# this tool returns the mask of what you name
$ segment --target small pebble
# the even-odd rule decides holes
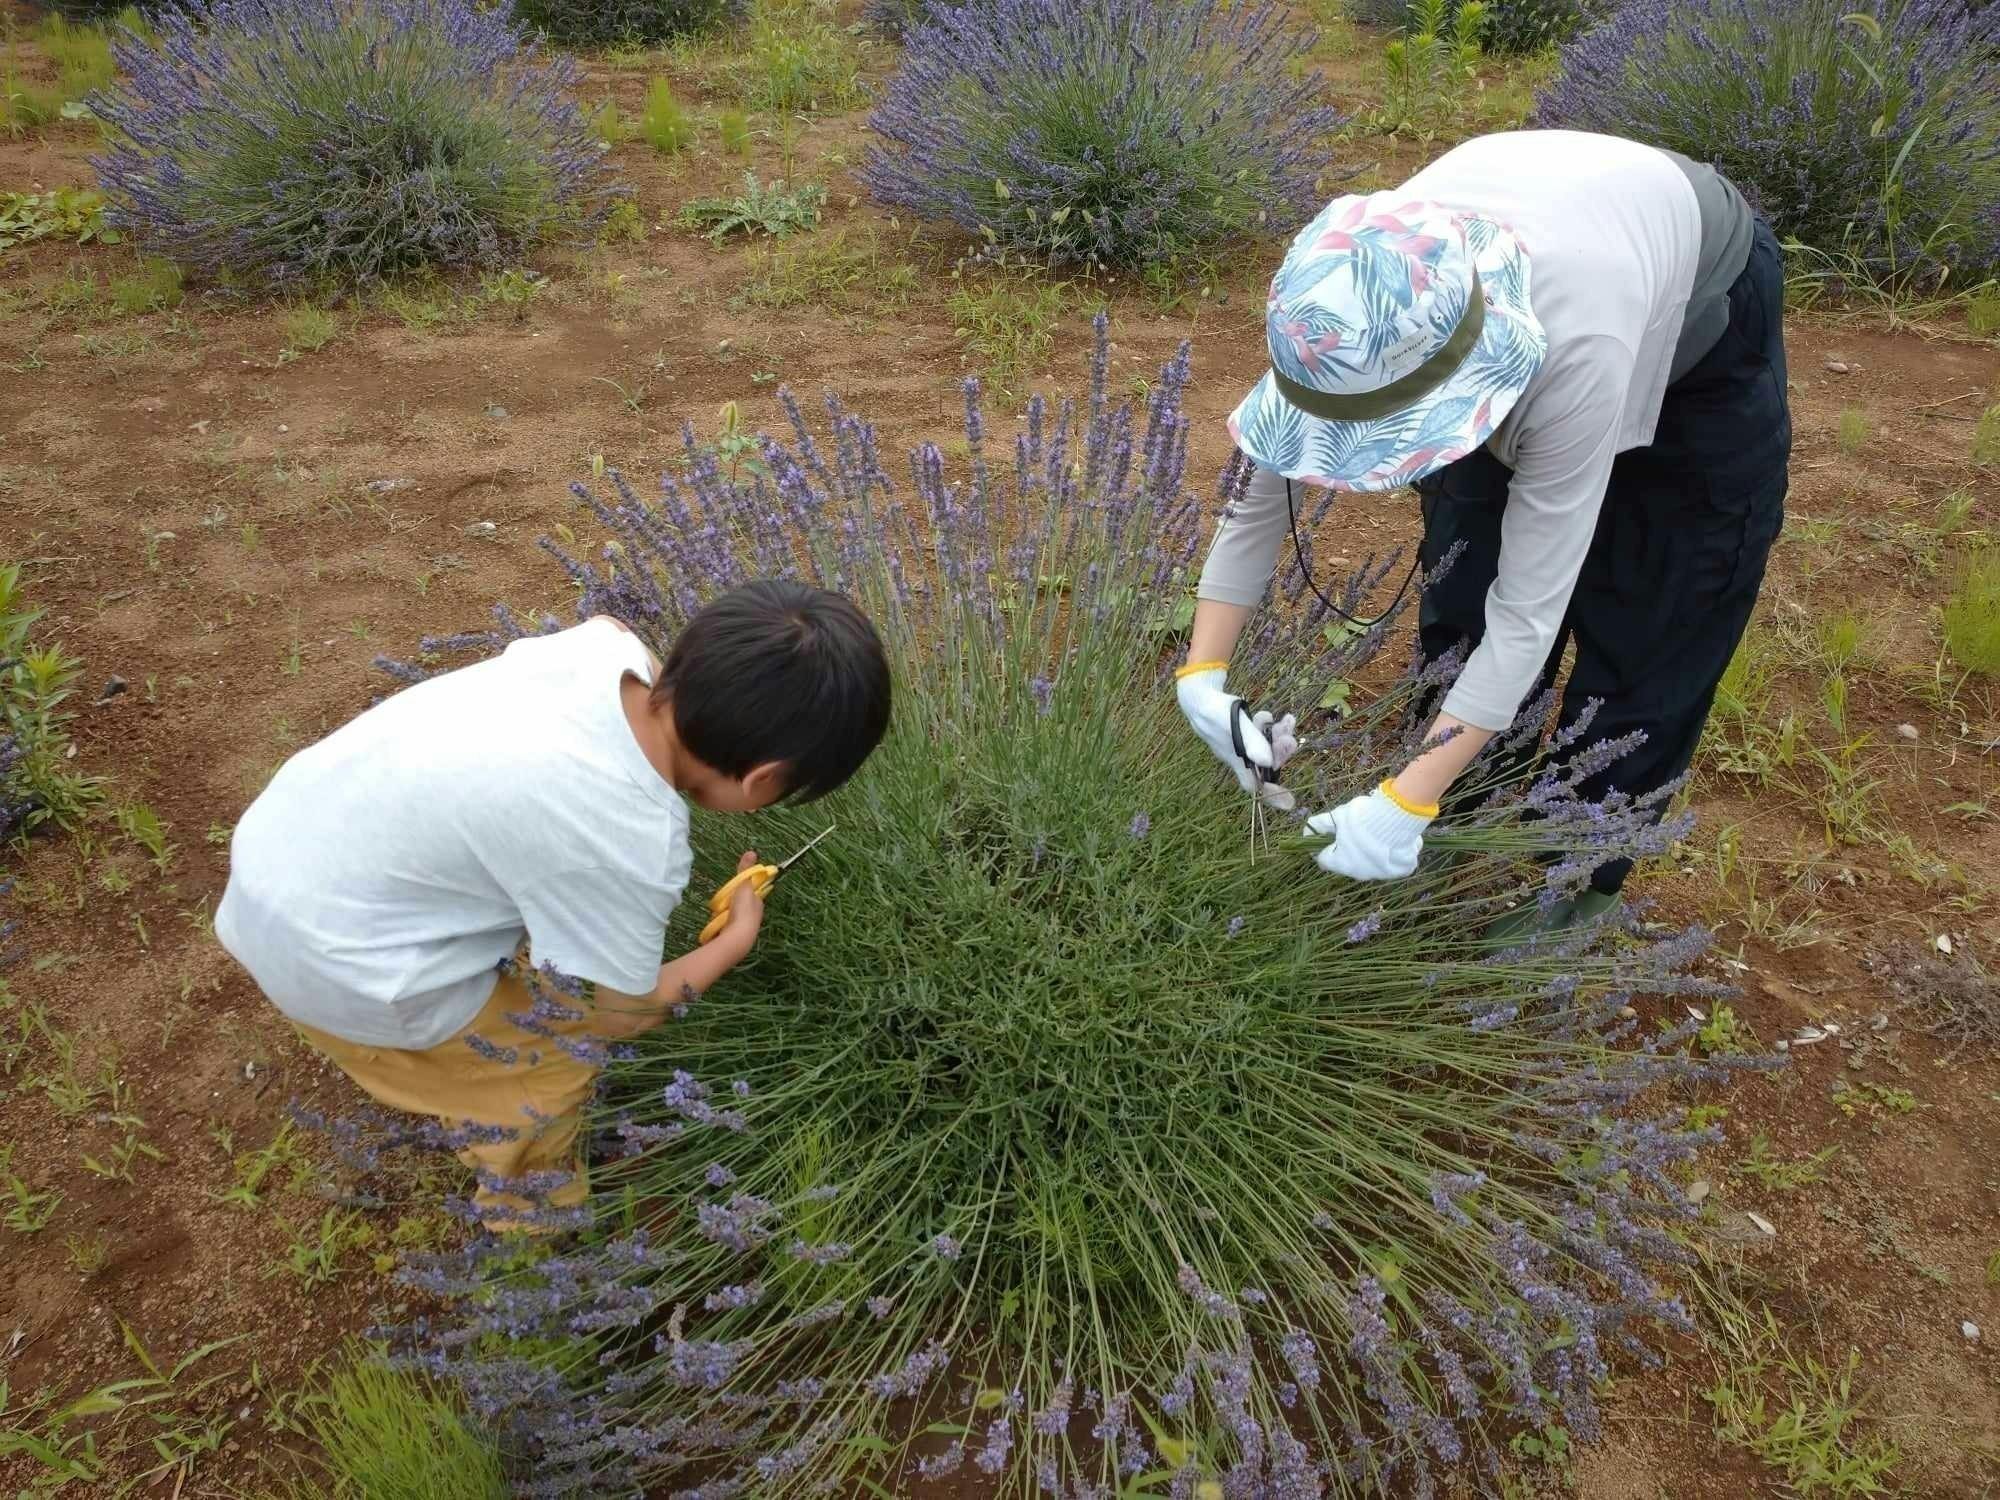
[[[1698,1179],[1689,1186],[1686,1197],[1691,1204],[1700,1204],[1712,1191],[1712,1184],[1705,1179]]]
[[[1919,738],[1919,732],[1913,724],[1903,723],[1897,726],[1896,732],[1898,736],[1906,740],[1914,741]]]
[[[1981,1331],[1978,1325],[1970,1320],[1961,1322],[1961,1332],[1968,1341],[1978,1341],[1981,1335]]]
[[[1845,361],[1830,359],[1824,363],[1824,369],[1830,373],[1844,375],[1850,372],[1850,367]]]
[[[288,433],[289,429],[288,425],[280,423],[277,428],[278,433],[283,434]]]
[[[120,676],[113,674],[107,678],[96,702],[101,705],[128,691],[128,683]]]
[[[509,412],[503,405],[491,404],[486,409],[486,415],[492,420],[506,420],[509,416]]]

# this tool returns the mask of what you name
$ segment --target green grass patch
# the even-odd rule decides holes
[[[1719,1345],[1722,1362],[1714,1384],[1702,1394],[1712,1409],[1715,1431],[1721,1440],[1750,1454],[1781,1480],[1792,1494],[1847,1500],[1891,1493],[1890,1474],[1902,1457],[1896,1445],[1867,1429],[1854,1385],[1861,1357],[1852,1349],[1836,1364],[1789,1349],[1769,1308],[1754,1314],[1741,1310],[1726,1313]]]
[[[1951,592],[1943,608],[1943,629],[1947,653],[1965,670],[1989,677],[2000,677],[2000,548],[1983,548],[1962,558]]]
[[[297,1403],[295,1418],[315,1450],[311,1459],[293,1455],[290,1474],[259,1492],[256,1500],[504,1500],[510,1493],[498,1453],[440,1387],[415,1373],[391,1369],[367,1349],[354,1349],[326,1380]]]
[[[949,310],[955,332],[977,364],[983,378],[998,391],[1011,394],[1046,364],[1056,329],[1068,302],[1068,284],[1040,281],[1024,276],[999,275],[978,282],[962,279],[950,295]]]
[[[917,285],[916,266],[884,249],[880,233],[873,225],[856,234],[845,227],[761,254],[752,276],[739,293],[744,304],[767,308],[819,307],[847,311],[906,306]]]

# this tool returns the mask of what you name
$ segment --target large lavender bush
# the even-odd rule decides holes
[[[1540,99],[1538,117],[1543,125],[1607,131],[1669,147],[1716,166],[1744,189],[1780,233],[1855,263],[1879,278],[1964,283],[2000,263],[2000,7],[1971,8],[1956,0],[1626,0],[1611,20],[1565,48],[1561,75]]]
[[[872,150],[861,174],[879,200],[923,218],[953,222],[999,249],[1057,262],[1133,267],[1166,260],[1249,231],[1291,229],[1318,206],[1317,174],[1328,159],[1334,113],[1318,103],[1319,79],[1294,67],[1311,50],[1312,36],[1284,30],[1280,8],[1260,1],[1221,8],[1211,0],[980,0],[963,6],[936,6],[907,34],[905,57],[869,121],[889,145]]]
[[[656,42],[715,31],[741,22],[747,13],[746,0],[514,0],[513,15],[563,45],[590,46]]]
[[[777,892],[753,958],[608,1070],[589,1235],[530,1263],[498,1241],[408,1267],[412,1287],[456,1301],[459,1316],[403,1332],[407,1355],[458,1381],[518,1464],[524,1495],[649,1492],[692,1500],[871,1491],[964,1468],[1065,1500],[1130,1492],[1269,1497],[1431,1492],[1445,1469],[1493,1457],[1488,1432],[1525,1420],[1595,1434],[1601,1383],[1657,1329],[1687,1323],[1661,1272],[1686,1259],[1678,1169],[1707,1139],[1659,1091],[1722,1074],[1684,1054],[1686,975],[1703,935],[1642,933],[1629,912],[1575,935],[1509,948],[1480,934],[1506,902],[1559,899],[1604,859],[1659,850],[1679,831],[1624,798],[1584,805],[1572,788],[1626,747],[1597,746],[1563,769],[1506,770],[1500,745],[1473,772],[1478,809],[1433,833],[1417,875],[1387,887],[1330,880],[1311,867],[1296,829],[1253,851],[1245,801],[1178,721],[1168,677],[1173,609],[1204,534],[1206,508],[1185,484],[1187,351],[1164,369],[1142,414],[1111,402],[1102,319],[1086,406],[1031,404],[1011,454],[995,448],[969,385],[962,471],[926,444],[894,485],[869,425],[830,399],[824,433],[801,416],[734,480],[689,434],[687,468],[646,501],[613,474],[608,497],[578,490],[612,539],[595,563],[554,549],[587,612],[613,612],[662,648],[706,597],[750,576],[795,575],[849,591],[873,612],[898,667],[896,723],[859,779],[830,800],[761,817],[757,846],[781,854],[838,825]],[[1364,671],[1388,637],[1333,630],[1294,572],[1251,633],[1235,679],[1260,702],[1306,706]],[[1454,673],[1452,662],[1410,668],[1345,716],[1318,715],[1291,770],[1308,808],[1374,782],[1422,739],[1410,705]],[[698,827],[699,868],[668,947],[692,944],[703,901],[748,835],[728,819]],[[535,627],[502,610],[498,634],[427,643],[429,652],[490,648]],[[1393,565],[1383,558],[1346,585],[1349,608]],[[581,1003],[556,985],[542,1007]]]
[[[108,153],[95,161],[114,222],[141,235],[150,249],[207,271],[280,288],[316,280],[367,281],[423,266],[498,266],[554,232],[585,227],[607,204],[600,151],[570,92],[577,73],[568,58],[542,62],[507,15],[466,0],[188,0],[159,14],[152,39],[126,30],[115,49],[123,81],[92,104],[111,131]]]

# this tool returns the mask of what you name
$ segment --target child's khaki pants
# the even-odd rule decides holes
[[[578,1140],[581,1107],[590,1094],[599,1069],[571,1056],[549,1038],[523,1029],[507,1017],[530,1012],[535,998],[519,979],[503,974],[483,1010],[455,1035],[430,1049],[415,1051],[358,1044],[303,1025],[297,1027],[309,1043],[337,1064],[359,1086],[381,1104],[455,1125],[466,1123],[506,1127],[518,1133],[512,1138],[467,1147],[456,1154],[469,1166],[494,1178],[515,1179],[539,1172],[568,1172],[571,1179],[545,1196],[548,1207],[574,1207],[588,1192]],[[527,1199],[480,1183],[473,1201],[488,1229],[533,1228],[511,1220],[510,1213],[532,1206]],[[588,1014],[575,1020],[547,1023],[559,1035],[582,1036],[590,1031]],[[467,1042],[471,1034],[516,1056],[512,1063],[490,1057]]]

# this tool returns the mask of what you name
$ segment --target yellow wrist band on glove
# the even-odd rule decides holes
[[[1226,671],[1228,663],[1225,661],[1216,660],[1190,663],[1178,669],[1175,674],[1177,681],[1200,673],[1215,670]]]
[[[1380,787],[1384,796],[1402,811],[1412,816],[1427,819],[1435,819],[1441,811],[1438,804],[1419,804],[1408,799],[1398,792],[1391,778],[1384,780]]]

